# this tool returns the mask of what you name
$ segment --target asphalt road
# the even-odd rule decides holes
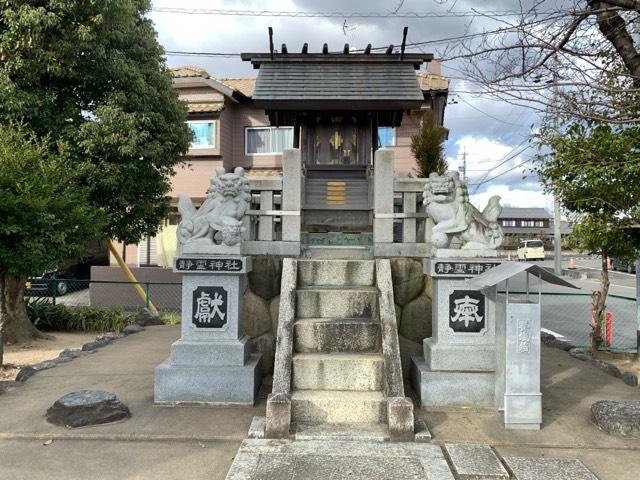
[[[591,316],[590,295],[593,290],[599,289],[599,278],[582,279],[564,278],[581,289],[577,290],[544,283],[540,289],[542,293],[542,327],[556,334],[560,334],[580,346],[589,346],[589,324]],[[610,272],[610,296],[607,301],[607,310],[612,313],[612,349],[635,349],[638,324],[636,301],[636,275],[619,272]],[[595,257],[573,257],[577,271],[589,272],[597,276],[600,271],[600,259]],[[509,291],[524,291],[526,283],[525,274],[521,274],[509,282]],[[539,288],[538,279],[530,275],[530,285],[531,299],[535,301]],[[553,267],[553,260],[547,260],[539,264],[548,267]],[[563,269],[568,267],[568,258],[563,258]],[[512,296],[513,300],[524,300],[522,295]]]

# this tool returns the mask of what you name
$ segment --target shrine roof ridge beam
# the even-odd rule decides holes
[[[384,53],[306,53],[275,53],[272,55],[269,53],[242,53],[240,58],[244,61],[250,61],[256,69],[263,63],[334,63],[338,64],[343,63],[363,63],[412,64],[417,70],[424,63],[430,62],[434,59],[434,55],[426,53],[405,54],[397,53],[388,54]]]

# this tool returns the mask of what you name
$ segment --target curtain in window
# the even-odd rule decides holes
[[[247,129],[247,153],[253,154],[271,153],[271,134],[270,129]]]
[[[272,142],[273,152],[281,153],[285,149],[289,149],[293,147],[293,128],[276,128],[272,130]]]

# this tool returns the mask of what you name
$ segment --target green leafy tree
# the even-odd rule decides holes
[[[66,146],[63,152],[67,167],[75,172],[74,183],[86,190],[90,205],[106,219],[102,231],[103,238],[117,239],[126,243],[135,243],[144,235],[153,234],[168,213],[170,180],[188,147],[191,135],[185,124],[186,108],[177,98],[151,21],[144,16],[150,9],[150,0],[91,0],[81,1],[45,0],[0,0],[0,124],[22,123],[39,138],[51,138],[62,141]]]
[[[573,240],[582,250],[602,252],[602,270],[600,290],[593,293],[593,315],[591,321],[593,349],[598,348],[602,340],[601,321],[604,315],[609,286],[607,257],[614,256],[629,260],[637,258],[640,253],[640,242],[635,229],[628,228],[640,222],[640,127],[632,125],[613,126],[608,124],[579,121],[570,121],[560,130],[545,129],[541,137],[543,144],[549,146],[554,153],[540,157],[539,172],[547,190],[558,197],[564,208],[577,214],[578,220],[573,229]]]
[[[430,173],[435,172],[442,174],[448,170],[448,165],[444,155],[444,149],[443,144],[446,139],[447,134],[447,130],[443,127],[435,125],[433,114],[429,112],[424,115],[419,131],[412,137],[411,146],[411,150],[418,166],[414,170],[417,177],[424,178],[428,177]]]
[[[70,168],[63,155],[54,152],[59,146],[49,145],[19,127],[0,125],[0,229],[0,335],[7,341],[13,343],[42,335],[27,318],[24,303],[24,291],[26,276],[39,274],[55,266],[59,260],[80,253],[84,241],[98,233],[101,223],[97,210],[88,203],[88,189],[77,186],[74,170]],[[0,341],[0,366],[2,363],[2,350]]]

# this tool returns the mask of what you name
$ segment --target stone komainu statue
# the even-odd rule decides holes
[[[425,239],[437,248],[449,248],[454,245],[462,249],[496,249],[501,245],[503,238],[503,232],[498,222],[498,218],[502,210],[499,196],[492,196],[482,213],[470,203],[466,183],[461,181],[457,172],[449,172],[443,175],[432,173],[427,180],[423,194],[423,203],[428,217],[433,220],[434,225],[431,232],[431,238]]]
[[[251,197],[249,183],[243,168],[238,167],[232,172],[226,173],[224,168],[217,168],[215,176],[211,178],[206,199],[197,211],[191,201],[186,195],[180,194],[178,198],[178,209],[182,217],[177,229],[178,242],[182,245],[202,246],[221,245],[233,246],[242,242],[242,235],[245,229],[242,223],[243,218],[249,208]]]

